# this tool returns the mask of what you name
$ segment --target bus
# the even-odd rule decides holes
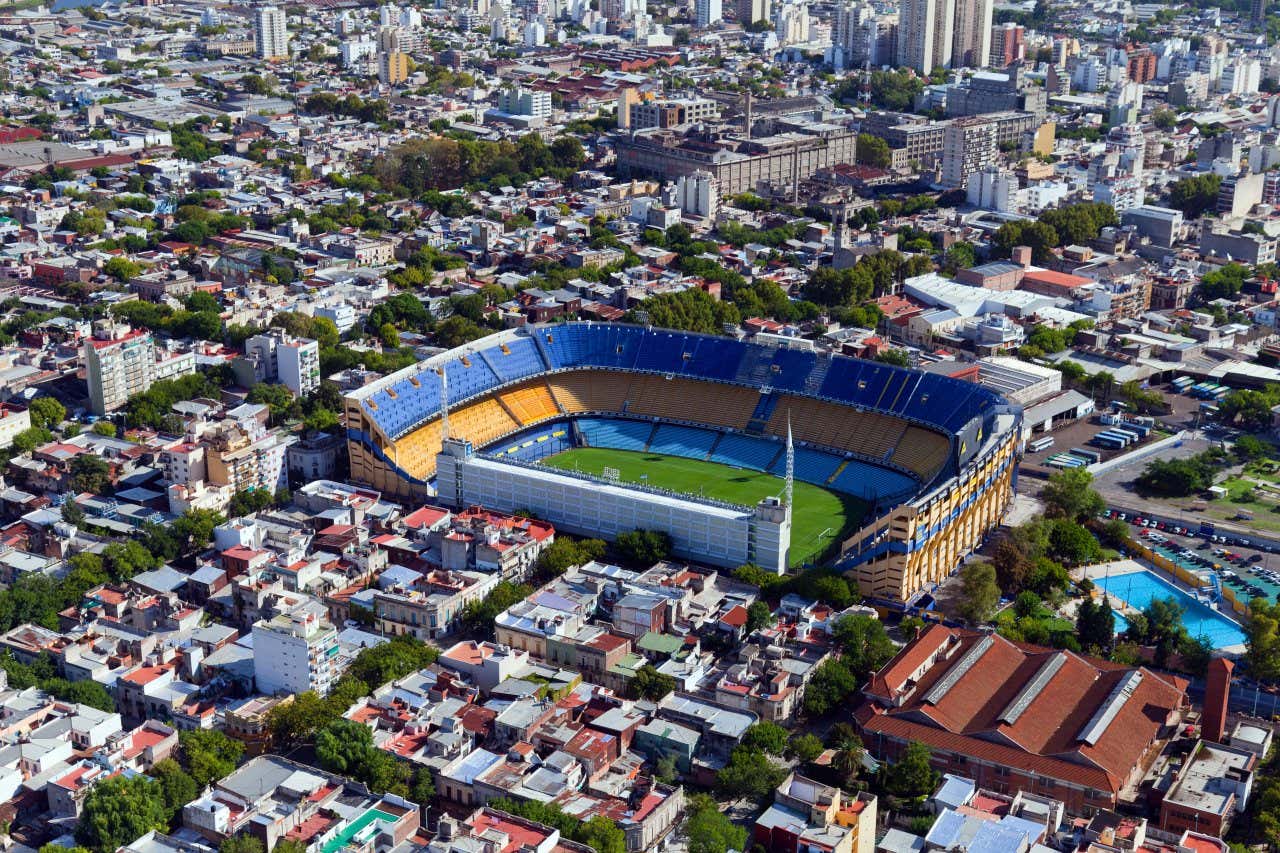
[[[1032,452],[1039,452],[1052,446],[1055,442],[1054,436],[1045,436],[1034,440],[1028,444],[1028,449]]]

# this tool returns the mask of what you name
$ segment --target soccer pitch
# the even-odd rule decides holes
[[[620,482],[644,484],[677,492],[751,506],[767,496],[782,496],[784,489],[784,480],[771,474],[688,458],[651,453],[600,448],[575,448],[542,460],[542,465],[562,470],[582,472],[599,476],[605,468],[617,469]],[[792,518],[791,565],[798,566],[820,557],[830,545],[861,521],[868,507],[861,500],[808,483],[795,481]]]

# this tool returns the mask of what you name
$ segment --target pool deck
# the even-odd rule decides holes
[[[1080,576],[1091,580],[1105,577],[1109,574],[1114,576],[1137,571],[1148,571],[1191,597],[1195,597],[1197,591],[1171,575],[1150,564],[1131,559],[1123,559],[1114,561],[1087,566],[1080,570]],[[1094,588],[1107,597],[1113,609],[1122,615],[1141,612],[1136,608],[1132,607],[1114,594],[1105,593],[1100,585]],[[1246,650],[1242,643],[1217,649],[1218,653],[1230,656],[1242,655]],[[1240,627],[1243,632],[1244,627],[1234,614],[1215,608],[1217,614]]]

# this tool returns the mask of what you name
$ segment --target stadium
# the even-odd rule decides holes
[[[943,578],[998,523],[1012,492],[1021,411],[993,391],[944,376],[803,349],[621,324],[583,322],[533,326],[501,332],[430,358],[346,394],[344,410],[353,479],[400,497],[532,512],[569,532],[610,538],[635,527],[667,531],[679,556],[728,568],[751,561],[778,572],[807,563],[832,562],[857,581],[862,595],[893,602],[908,601]]]

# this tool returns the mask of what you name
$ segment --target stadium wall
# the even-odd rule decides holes
[[[602,479],[491,459],[477,453],[468,440],[447,439],[437,461],[437,499],[454,507],[481,505],[504,512],[527,510],[570,533],[611,538],[638,528],[669,533],[677,556],[730,569],[751,561],[781,575],[788,567],[790,539],[790,510],[769,498],[753,509],[715,501],[699,500],[659,490],[610,484]]]

